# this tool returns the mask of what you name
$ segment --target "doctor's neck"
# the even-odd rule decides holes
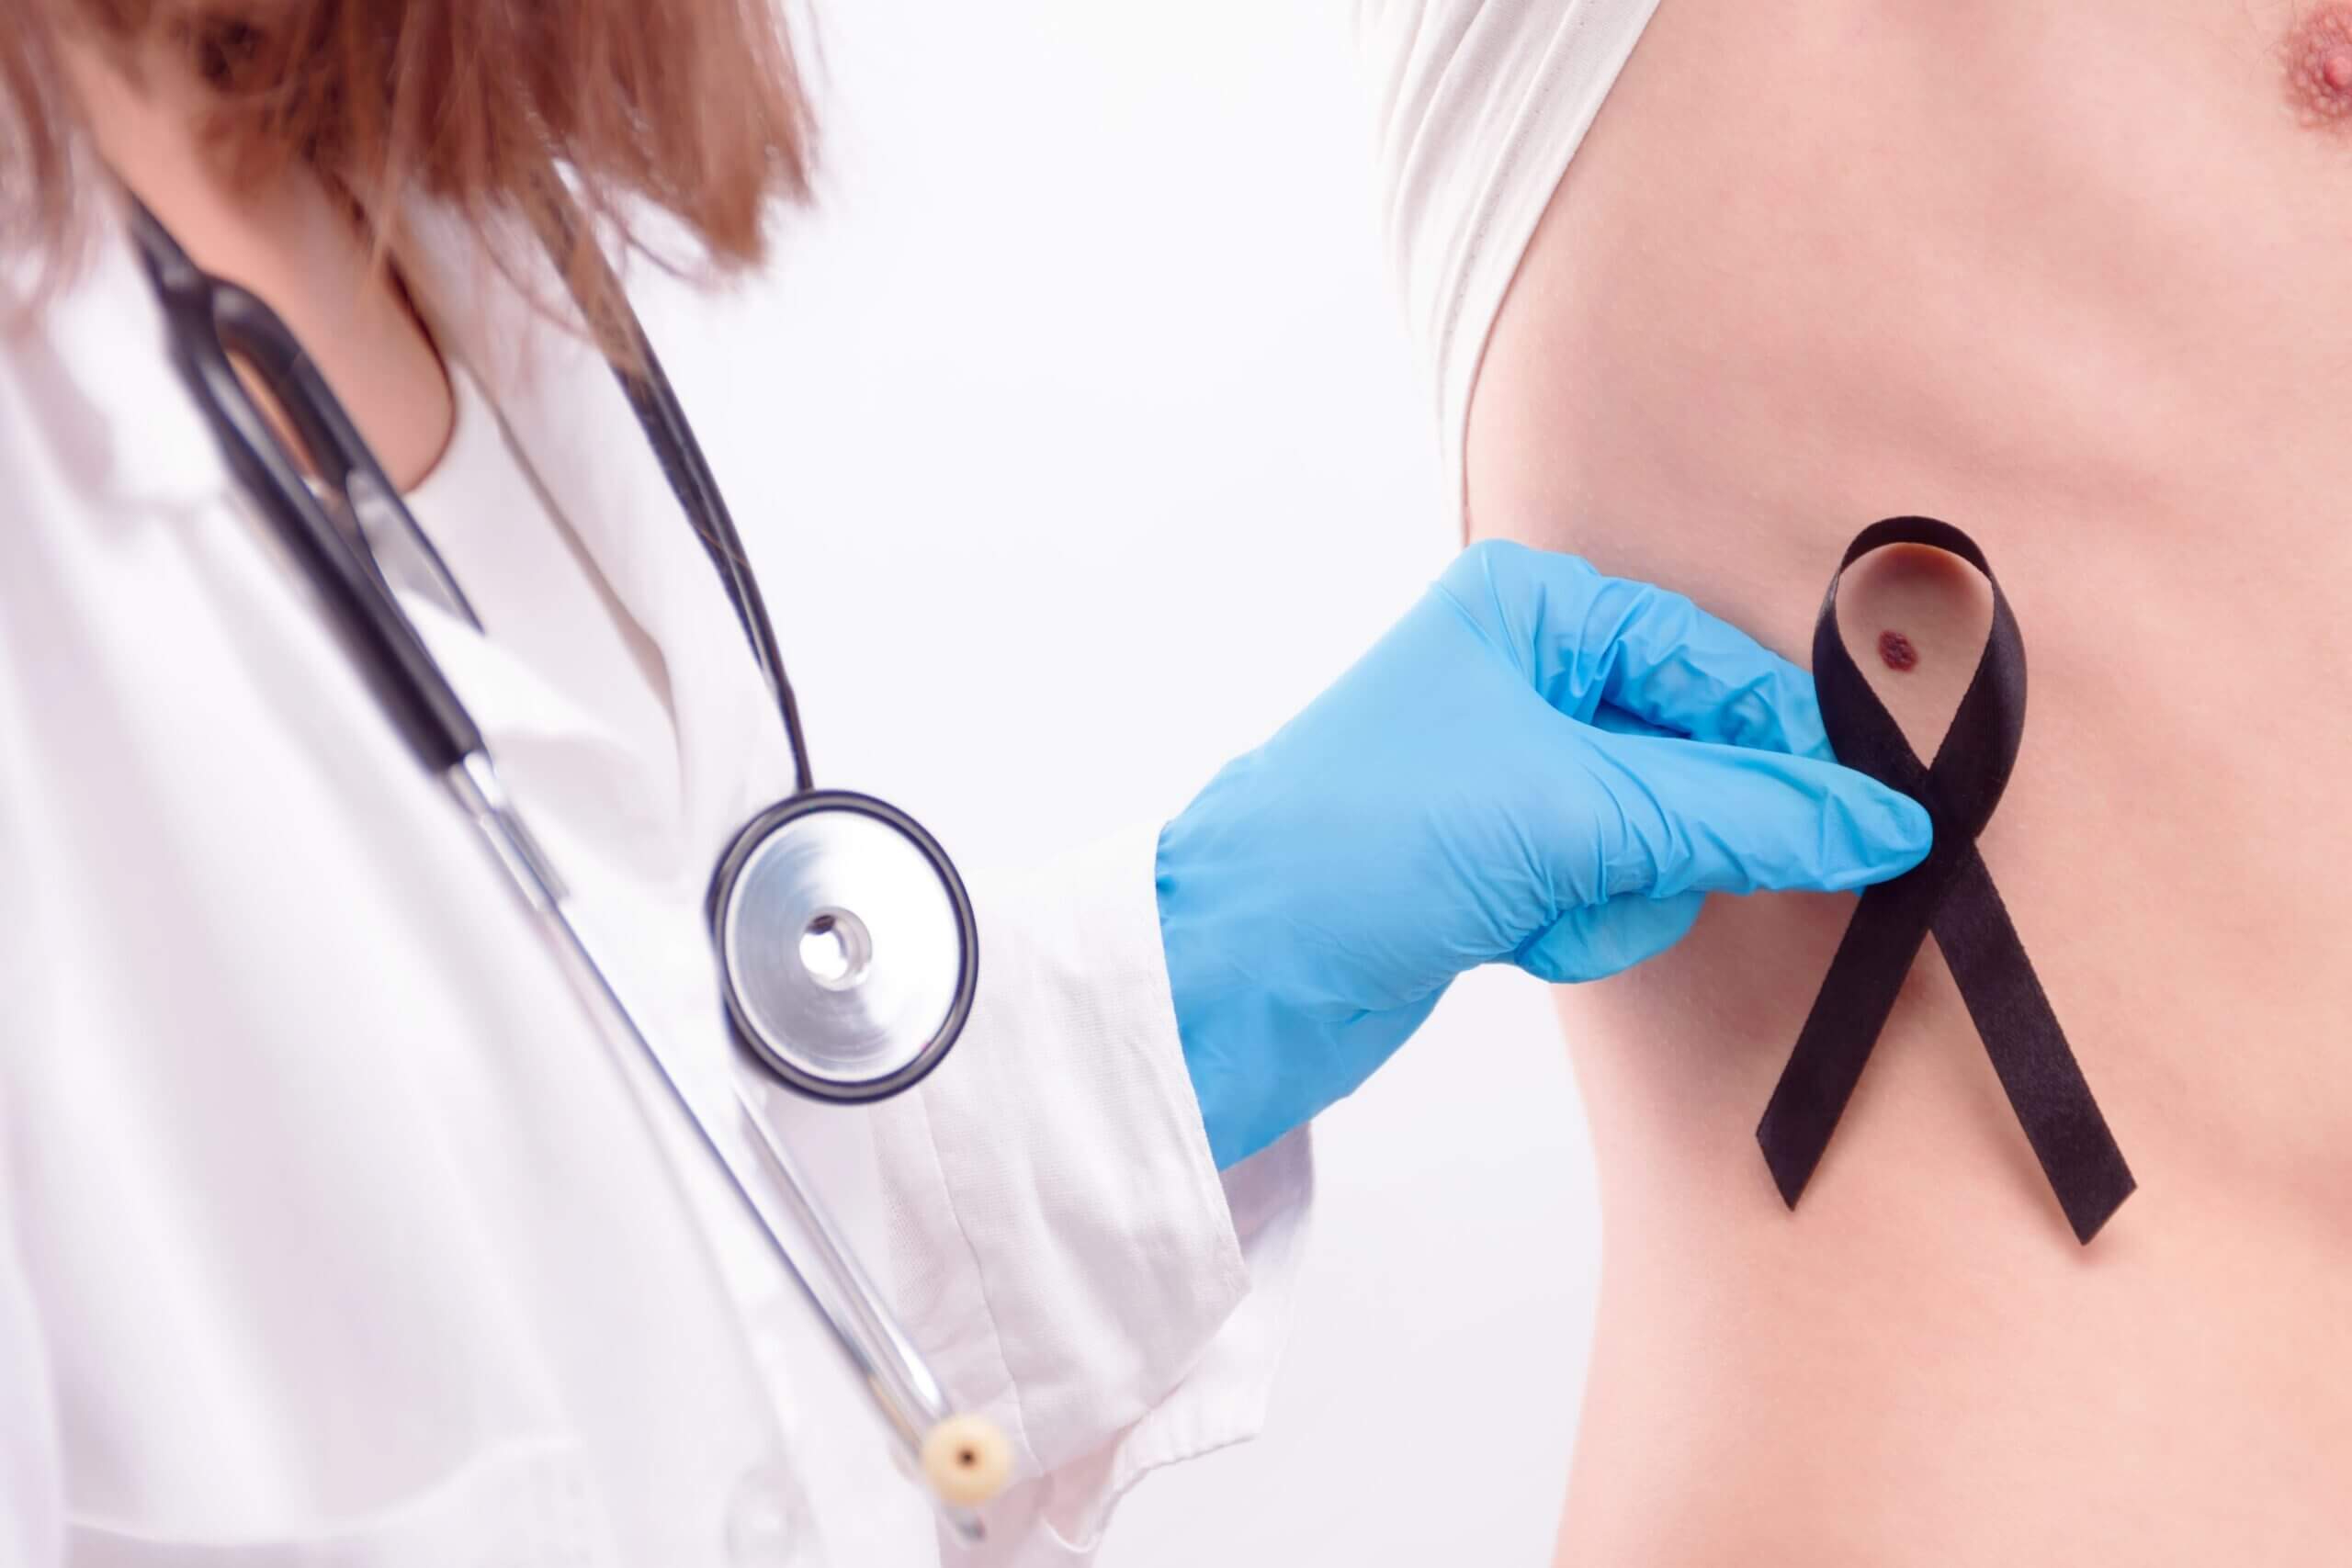
[[[60,53],[85,118],[93,149],[118,181],[153,210],[200,266],[245,286],[277,310],[306,345],[398,486],[412,488],[435,464],[453,427],[454,401],[438,353],[353,202],[300,159],[239,157],[207,128],[217,105],[215,90],[194,72],[185,50],[171,48],[158,35],[123,52],[74,38],[60,39]]]
[[[250,244],[256,231],[297,227],[299,174],[290,166],[243,166],[206,130],[213,92],[197,74],[186,54],[155,35],[117,50],[85,34],[66,34],[58,39],[58,52],[93,151],[119,180],[156,212],[199,261],[217,268],[220,254]]]

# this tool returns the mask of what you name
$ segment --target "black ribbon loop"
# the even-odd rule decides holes
[[[1935,846],[1918,868],[1863,893],[1757,1132],[1782,1198],[1792,1209],[1815,1168],[1928,932],[1932,930],[2012,1107],[2078,1240],[2086,1244],[2136,1186],[2029,961],[1975,842],[1999,801],[2021,741],[2026,695],[2025,653],[2017,623],[1981,548],[1959,528],[1928,517],[1899,517],[1872,524],[1849,545],[1820,610],[1815,633],[1814,670],[1825,726],[1838,761],[1912,796],[1929,810]],[[1896,543],[1926,546],[1957,556],[1984,575],[1993,593],[1993,624],[1979,664],[1931,766],[1922,764],[1845,648],[1836,604],[1843,572],[1863,556]]]

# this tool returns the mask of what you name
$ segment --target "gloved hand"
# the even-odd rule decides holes
[[[1603,576],[1579,558],[1494,541],[1469,547],[1364,658],[1262,746],[1228,764],[1159,836],[1158,904],[1182,1047],[1219,1167],[1247,1156],[1352,1090],[1420,1024],[1458,973],[1507,960],[1550,982],[1597,979],[1664,951],[1690,930],[1708,892],[1854,888],[1906,872],[1930,847],[1929,818],[1914,801],[1832,761],[1809,675],[1675,593]]]

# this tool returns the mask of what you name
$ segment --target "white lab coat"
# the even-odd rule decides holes
[[[164,354],[158,312],[128,243],[110,231],[85,276],[0,341],[0,1562],[73,1565],[891,1564],[928,1562],[942,1549],[865,1412],[666,1104],[608,1055],[485,853],[399,740],[243,503]],[[1018,885],[974,878],[984,950],[977,1013],[951,1059],[917,1092],[862,1111],[770,1097],[770,1111],[950,1388],[1011,1434],[1022,1483],[992,1514],[988,1562],[1084,1562],[1115,1498],[1144,1472],[1252,1434],[1283,1332],[1309,1181],[1303,1137],[1221,1179],[1210,1162],[1166,995],[1147,830]],[[779,729],[726,601],[600,360],[532,314],[441,218],[407,264],[445,342],[487,386],[520,449],[667,667],[684,807],[668,827],[581,783],[611,739],[493,646],[439,626],[434,639],[599,933],[639,1017],[680,1043],[707,1085],[730,1069],[698,905],[715,856],[736,826],[790,785]]]

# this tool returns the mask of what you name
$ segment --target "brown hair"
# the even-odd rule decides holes
[[[773,0],[0,0],[15,16],[0,24],[0,246],[63,252],[73,233],[76,202],[74,111],[53,59],[60,29],[79,28],[124,50],[159,35],[182,47],[218,100],[209,130],[238,167],[257,172],[301,160],[347,188],[366,212],[394,215],[419,190],[462,211],[485,238],[503,216],[544,223],[552,199],[543,178],[552,160],[569,167],[586,209],[627,243],[640,243],[628,209],[645,201],[678,219],[709,262],[723,267],[758,259],[770,202],[807,193],[811,130],[790,47]],[[571,269],[594,320],[599,289],[585,254],[575,250]]]

